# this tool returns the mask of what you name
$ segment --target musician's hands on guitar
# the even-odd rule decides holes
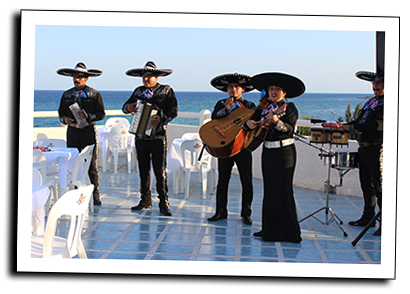
[[[137,107],[136,106],[138,102],[134,102],[136,103],[131,103],[127,105],[127,110],[128,112],[133,114],[137,111]]]
[[[256,127],[259,123],[259,122],[252,120],[250,120],[250,119],[246,121],[246,124],[248,127],[249,128],[252,130],[252,129],[256,128]]]
[[[279,118],[277,114],[272,114],[274,113],[270,112],[266,115],[266,118],[276,124],[278,122]]]
[[[150,123],[152,126],[156,128],[160,123],[160,117],[159,115],[155,115],[151,120]]]

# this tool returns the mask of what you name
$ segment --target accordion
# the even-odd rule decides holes
[[[129,132],[137,136],[137,138],[143,138],[150,137],[154,136],[158,128],[158,127],[154,128],[150,123],[151,118],[156,115],[160,115],[160,111],[152,104],[147,102],[141,102],[141,100],[138,100],[138,104],[135,106],[139,109],[134,114],[129,128]]]

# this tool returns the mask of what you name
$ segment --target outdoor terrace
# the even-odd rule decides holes
[[[363,228],[346,225],[348,221],[361,217],[363,198],[330,194],[329,205],[345,224],[343,226],[348,236],[344,237],[342,232],[335,222],[325,225],[311,217],[300,223],[303,241],[299,244],[284,242],[264,242],[259,238],[253,237],[253,233],[260,230],[263,192],[261,179],[254,178],[253,225],[244,225],[240,217],[240,198],[241,188],[238,175],[233,174],[231,179],[229,193],[228,219],[209,223],[206,218],[214,214],[215,194],[208,194],[205,201],[202,197],[200,180],[194,173],[191,179],[191,192],[186,200],[183,194],[173,194],[172,174],[168,177],[170,203],[173,215],[169,217],[159,214],[157,194],[153,191],[153,209],[134,212],[129,208],[139,203],[139,176],[137,172],[128,174],[124,158],[119,160],[124,160],[117,174],[100,172],[100,188],[103,205],[95,208],[94,213],[89,215],[85,222],[83,234],[83,242],[89,259],[167,260],[216,261],[324,263],[365,264],[381,264],[381,238],[372,235],[376,228],[371,228],[354,247],[351,243]],[[300,220],[325,205],[326,193],[294,187],[294,192]],[[63,220],[58,233],[65,235],[67,221]],[[323,221],[326,214],[322,211],[314,216]]]

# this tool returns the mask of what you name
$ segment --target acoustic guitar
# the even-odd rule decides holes
[[[258,148],[264,140],[267,134],[267,132],[271,123],[265,116],[260,121],[257,127],[250,131],[241,130],[240,134],[238,134],[238,137],[243,138],[243,149],[245,149],[252,152]],[[272,113],[280,117],[284,115],[287,107],[287,103],[285,103]]]
[[[200,136],[208,153],[215,157],[222,158],[233,156],[242,150],[243,140],[235,140],[242,129],[243,122],[249,119],[254,113],[255,109],[244,108],[240,108],[235,110],[225,117],[212,120],[202,126],[199,131]]]

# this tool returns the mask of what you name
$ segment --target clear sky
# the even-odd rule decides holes
[[[177,91],[217,91],[208,83],[214,76],[225,73],[236,72],[252,75],[268,71],[285,72],[296,76],[304,81],[308,93],[371,93],[370,83],[357,79],[354,74],[358,71],[375,71],[375,31],[280,30],[264,29],[234,29],[149,27],[86,26],[51,25],[37,25],[35,31],[35,90],[64,90],[73,86],[71,78],[57,75],[55,70],[65,67],[73,68],[77,62],[82,61],[91,69],[99,69],[103,71],[103,75],[97,78],[90,78],[87,84],[99,90],[131,90],[141,84],[141,79],[124,75],[128,69],[143,67],[147,61],[153,60],[159,68],[166,68],[175,71],[170,76],[159,78],[160,83],[169,84]]]

